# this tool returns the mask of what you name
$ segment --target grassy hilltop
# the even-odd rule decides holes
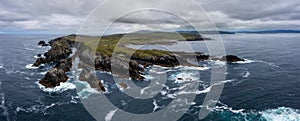
[[[131,44],[137,45],[150,44],[160,44],[167,45],[175,43],[179,41],[198,41],[209,40],[208,38],[204,38],[200,35],[196,33],[186,33],[164,32],[147,32],[145,33],[137,33],[119,34],[109,35],[101,37],[102,38],[95,36],[79,36],[82,41],[86,46],[90,47],[100,54],[111,56],[113,52],[115,52],[126,55],[135,50],[124,46],[126,45]],[[139,50],[135,52],[136,56],[143,58],[143,57],[153,55],[161,56],[165,55],[169,55],[172,53],[171,52],[159,50]],[[67,38],[74,39],[75,39],[75,36],[67,36]],[[96,47],[95,44],[99,44]]]

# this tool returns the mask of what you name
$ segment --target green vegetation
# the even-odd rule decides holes
[[[123,54],[124,56],[132,54],[135,50],[127,47],[124,45],[133,44],[137,45],[148,44],[171,44],[178,41],[183,41],[185,40],[190,41],[194,41],[198,39],[201,37],[199,34],[187,33],[164,32],[163,32],[149,32],[145,33],[139,33],[117,34],[100,37],[92,36],[79,36],[79,40],[83,42],[86,46],[90,47],[100,54],[111,56],[114,51],[118,54]],[[169,55],[172,53],[171,52],[159,50],[138,50],[135,52],[136,56],[143,58],[151,56],[160,56]],[[73,34],[67,38],[73,39],[75,39],[74,38]]]

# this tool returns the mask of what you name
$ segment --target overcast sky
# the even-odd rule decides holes
[[[86,19],[89,14],[101,3],[103,3],[103,0],[1,0],[0,7],[0,33],[77,33],[80,27]],[[218,29],[223,30],[255,30],[278,29],[300,29],[300,0],[196,0],[205,10],[215,23]],[[183,21],[177,20],[175,16],[154,12],[145,12],[145,11],[138,14],[129,15],[120,19],[115,23],[116,27],[110,30],[114,32],[124,32],[149,29],[148,25],[151,23],[152,29],[174,29],[181,30],[189,28],[179,23]],[[204,24],[206,23],[195,17],[192,15],[197,14],[198,11],[189,7],[188,5],[183,5],[186,6],[187,15],[196,18],[192,21]],[[113,9],[109,11],[104,11],[109,15]],[[105,18],[108,22],[112,18]],[[175,6],[177,4],[169,4]]]

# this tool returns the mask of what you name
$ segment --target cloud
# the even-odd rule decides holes
[[[25,0],[2,0],[0,4],[0,31],[26,31],[30,30],[41,31],[54,32],[58,31],[68,33],[77,33],[86,18],[94,8],[105,0]],[[200,6],[204,8],[215,23],[216,26],[220,29],[230,30],[251,29],[296,29],[300,27],[300,0],[262,0],[253,0],[249,1],[241,0],[228,0],[224,1],[218,0],[195,0]],[[151,10],[153,11],[141,11],[129,14],[123,17],[117,19],[109,31],[114,32],[124,32],[141,30],[145,29],[152,30],[159,30],[163,29],[167,30],[178,29],[189,29],[191,26],[179,17],[165,12]],[[188,3],[183,4],[175,3],[167,3],[164,1],[149,0],[144,2],[132,3],[128,6],[120,0],[119,5],[113,6],[109,10],[104,13],[109,17],[105,18],[101,18],[101,21],[94,22],[97,24],[103,24],[96,26],[105,28],[108,22],[114,22],[115,18],[110,17],[114,13],[114,9],[120,9],[137,6],[144,4],[151,4],[156,5],[165,4],[169,6],[173,6],[184,9],[185,16],[191,21],[203,26],[208,26],[210,22],[200,14],[198,10],[192,7],[191,6],[195,3]]]
[[[83,22],[88,13],[96,7],[101,1],[95,0],[42,0],[44,1],[38,0],[17,0],[13,1],[9,0],[2,0],[0,4],[0,31],[26,31],[28,30],[45,31],[49,32],[50,31],[56,32],[58,30],[62,32],[69,33],[77,32],[79,27]]]

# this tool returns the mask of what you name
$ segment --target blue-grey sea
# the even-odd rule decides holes
[[[300,34],[232,34],[228,35],[222,35],[224,45],[226,50],[226,54],[232,54],[248,60],[243,63],[226,63],[227,68],[225,84],[222,94],[216,106],[210,110],[212,111],[203,121],[273,121],[300,121],[300,38]],[[9,35],[1,34],[0,39],[0,121],[91,121],[95,120],[86,110],[80,100],[80,96],[88,96],[88,94],[77,94],[76,87],[71,79],[66,83],[55,89],[45,89],[36,82],[42,78],[51,65],[45,65],[39,68],[31,68],[30,66],[35,60],[35,55],[46,52],[49,48],[36,46],[39,40],[49,40],[62,35]],[[120,101],[119,108],[131,112],[147,113],[161,110],[171,100],[176,97],[173,92],[166,89],[160,95],[167,97],[138,102],[132,102],[113,84],[110,73],[97,72],[98,78],[104,82],[109,92],[105,94],[112,102],[118,105]],[[209,91],[209,79],[210,71],[209,66],[211,62],[205,62],[201,64],[209,68],[207,69],[198,70],[201,75],[200,79],[191,72],[179,72],[175,70],[168,72],[169,76],[168,81],[170,88],[175,88],[182,83],[175,78],[186,78],[202,82],[196,97],[188,111],[178,120],[185,121],[195,121],[199,120],[198,113],[206,93],[200,90]],[[189,42],[196,51],[205,51],[204,46],[204,42]],[[170,46],[176,48],[185,48],[180,44]],[[147,82],[135,82],[140,86]],[[149,46],[148,49],[157,48],[154,46]],[[95,93],[95,91],[87,91],[87,93]],[[139,46],[129,45],[135,48]]]

